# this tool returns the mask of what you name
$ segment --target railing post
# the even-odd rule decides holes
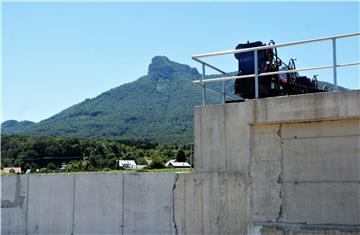
[[[206,105],[206,86],[204,82],[203,82],[205,79],[205,64],[202,63],[202,80],[201,78],[203,90],[202,95],[202,104],[205,105]]]
[[[254,66],[255,82],[255,97],[256,99],[259,98],[258,80],[258,55],[257,50],[254,50]]]
[[[222,81],[223,89],[223,102],[224,104],[226,100],[226,96],[225,85],[225,81]]]
[[[339,90],[337,88],[337,63],[336,58],[337,60],[336,55],[336,38],[333,38],[332,41],[333,58],[333,71],[334,87],[334,91],[335,91]]]

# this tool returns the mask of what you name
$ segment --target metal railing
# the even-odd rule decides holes
[[[336,47],[336,41],[337,39],[353,37],[360,36],[360,33],[351,33],[353,34],[348,34],[329,37],[308,40],[279,44],[271,45],[249,48],[210,53],[194,55],[192,59],[202,64],[202,79],[193,81],[193,83],[197,84],[203,87],[203,105],[207,104],[206,103],[206,90],[215,91],[206,87],[206,83],[209,83],[223,81],[223,92],[214,91],[223,95],[223,103],[226,99],[225,84],[224,82],[226,81],[245,78],[255,77],[255,98],[259,98],[259,91],[258,82],[260,76],[264,76],[305,71],[318,70],[333,69],[333,75],[334,91],[337,91],[337,67],[344,67],[360,65],[360,62],[341,64],[337,64]],[[313,43],[322,41],[332,41],[332,51],[333,63],[332,65],[324,66],[312,67],[278,71],[274,72],[270,72],[258,73],[258,59],[257,61],[258,51],[260,50],[292,46],[297,45]],[[235,54],[249,52],[254,50],[254,68],[255,73],[253,74],[237,76],[233,76],[210,64],[199,59],[201,58],[225,55],[230,54]],[[206,79],[205,74],[205,67],[208,67],[224,75],[226,77],[220,77],[216,78]]]

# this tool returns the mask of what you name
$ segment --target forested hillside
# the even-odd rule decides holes
[[[86,171],[109,170],[117,169],[116,160],[135,160],[137,164],[146,165],[146,160],[158,164],[148,166],[150,167],[161,168],[165,162],[183,155],[184,160],[189,161],[192,153],[190,144],[181,146],[175,145],[161,145],[149,141],[119,140],[93,139],[93,140],[70,137],[57,137],[43,136],[39,137],[10,135],[4,135],[1,140],[1,168],[11,166],[21,167],[23,171],[30,169],[34,170],[39,169],[43,172],[50,172],[60,168],[63,162],[68,165],[66,171]]]
[[[192,142],[193,118],[193,107],[201,104],[201,89],[196,85],[192,84],[192,80],[199,79],[200,76],[196,69],[171,61],[165,57],[158,56],[153,58],[148,70],[148,74],[130,83],[122,85],[103,93],[92,99],[88,99],[65,110],[51,117],[20,131],[13,131],[2,124],[2,132],[5,134],[18,133],[37,136],[44,135],[71,136],[76,137],[122,139],[149,139],[163,143],[187,143]],[[220,102],[220,96],[209,94],[209,101],[213,103],[216,99]]]

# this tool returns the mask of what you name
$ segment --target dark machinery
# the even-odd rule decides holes
[[[285,95],[289,95],[309,93],[320,92],[325,91],[318,88],[316,76],[311,79],[305,76],[301,76],[296,72],[292,72],[288,73],[283,73],[274,75],[258,76],[259,98]],[[268,49],[258,50],[257,54],[258,62],[258,73],[275,72],[287,70],[293,70],[296,68],[294,59],[291,59],[287,65],[278,57],[276,48],[272,49]],[[250,51],[248,52],[235,54],[235,57],[238,61],[238,76],[245,75],[255,74],[254,61],[254,51]],[[247,99],[251,99],[255,98],[255,80],[254,76],[249,78],[236,79],[235,84],[235,94]],[[244,44],[238,44],[236,49],[242,49],[255,47],[266,46],[263,42],[258,41]],[[269,45],[275,45],[274,41],[270,41]]]

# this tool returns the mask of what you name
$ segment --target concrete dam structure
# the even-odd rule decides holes
[[[340,235],[360,234],[360,90],[352,91],[323,93],[250,100],[245,102],[195,107],[195,170],[190,173],[92,173],[2,176],[1,221],[1,234],[193,234],[225,234],[278,235],[333,234]]]

